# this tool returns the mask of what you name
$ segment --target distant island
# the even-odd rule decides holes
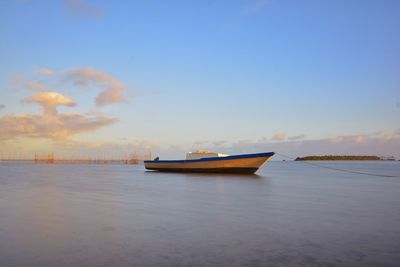
[[[312,161],[312,160],[316,161],[329,160],[394,160],[394,158],[390,157],[386,158],[382,158],[377,156],[367,156],[347,155],[325,155],[323,156],[312,156],[298,157],[297,156],[296,161]]]

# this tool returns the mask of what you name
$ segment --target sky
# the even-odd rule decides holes
[[[65,156],[99,155],[116,156],[150,152],[163,158],[182,157],[184,152],[205,149],[229,154],[271,151],[294,156],[333,154],[395,156],[400,157],[400,2],[396,0],[303,0],[177,1],[5,0],[0,2],[0,147],[2,157],[12,156],[29,157],[34,153],[54,153]]]

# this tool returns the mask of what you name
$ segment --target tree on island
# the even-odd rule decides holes
[[[325,155],[323,156],[312,156],[298,157],[297,156],[296,161],[317,160],[383,160],[379,157],[377,156],[367,156],[347,155]]]

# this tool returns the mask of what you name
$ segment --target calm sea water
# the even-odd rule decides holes
[[[145,172],[143,166],[123,165],[73,165],[19,164],[2,162],[0,166],[0,266],[243,266],[400,266],[400,177],[374,177],[322,169],[299,162],[270,162],[254,176],[236,175],[175,174],[151,172]],[[331,162],[322,164],[334,167],[400,176],[400,162]]]

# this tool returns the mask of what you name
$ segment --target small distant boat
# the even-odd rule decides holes
[[[252,154],[230,155],[199,150],[201,151],[192,152],[188,152],[185,160],[160,160],[158,157],[153,160],[144,161],[145,169],[168,172],[193,172],[216,173],[230,173],[253,174],[271,158],[275,154],[274,152],[258,153]]]

